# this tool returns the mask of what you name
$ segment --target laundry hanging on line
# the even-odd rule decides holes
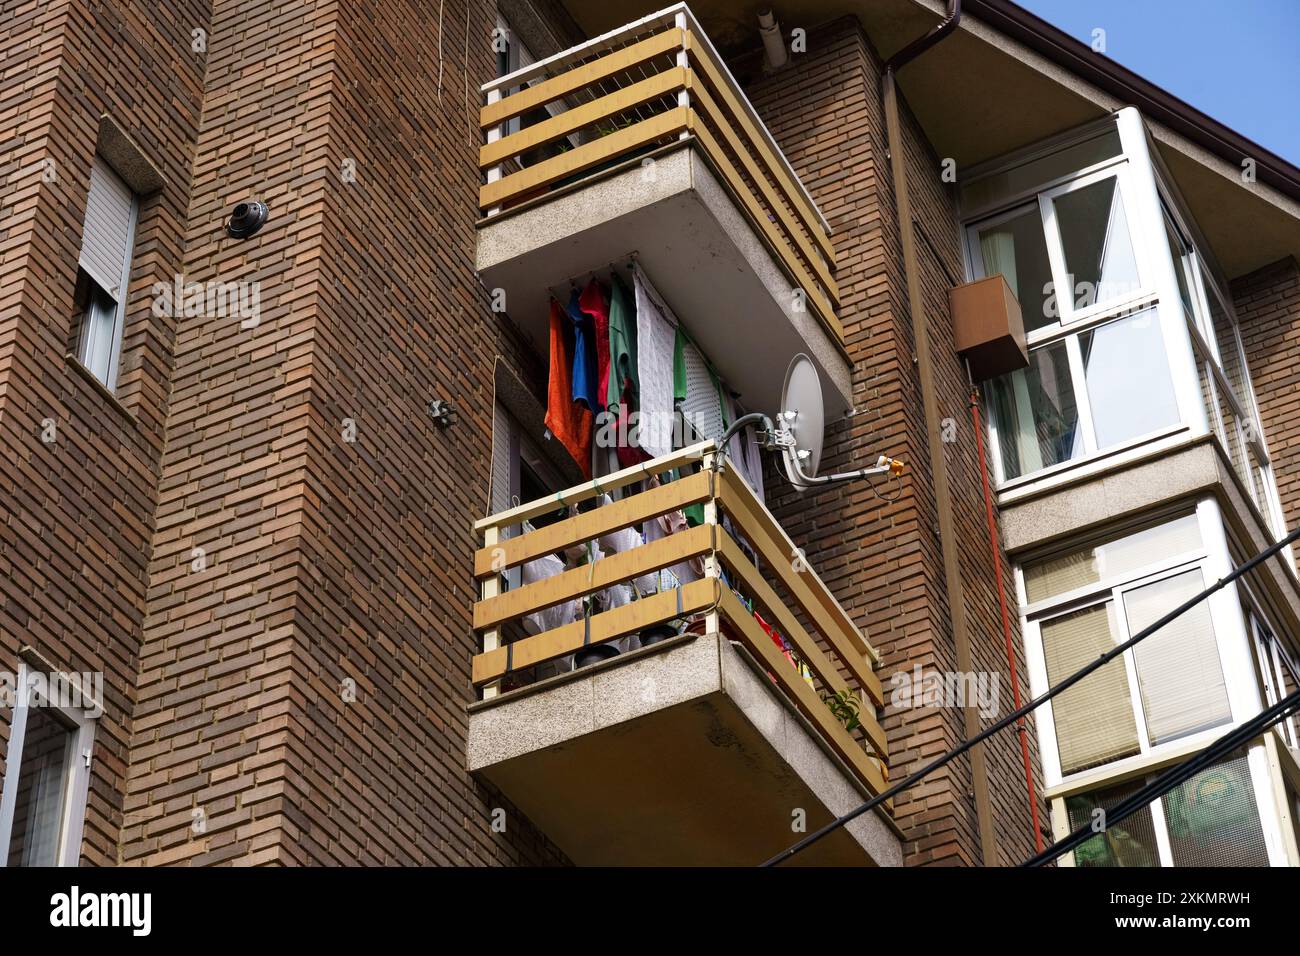
[[[584,477],[591,479],[592,411],[575,401],[571,378],[574,359],[574,337],[571,331],[571,322],[564,314],[558,302],[552,299],[550,304],[548,398],[545,420],[546,427],[568,452],[578,465]]]

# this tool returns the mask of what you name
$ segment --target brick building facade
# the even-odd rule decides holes
[[[0,475],[0,670],[31,668],[104,675],[78,858],[82,864],[532,865],[570,862],[555,838],[466,763],[472,684],[475,522],[491,510],[494,408],[503,368],[544,404],[546,357],[493,302],[476,271],[481,87],[499,74],[493,31],[504,18],[542,59],[609,28],[585,2],[291,4],[72,2],[58,6],[20,4],[0,30],[9,83],[0,91],[0,445],[7,465]],[[932,76],[902,83],[902,131],[923,309],[928,318],[944,461],[931,461],[882,93],[886,58],[933,23],[933,10],[902,0],[909,14],[888,28],[830,5],[807,25],[807,50],[780,71],[766,68],[753,36],[724,50],[740,85],[831,228],[853,413],[828,425],[824,472],[885,455],[908,463],[898,497],[884,484],[853,483],[798,493],[769,464],[766,503],[879,653],[879,680],[916,668],[1000,675],[998,714],[1012,709],[993,561],[1001,562],[1009,607],[1022,607],[1017,570],[1072,534],[1095,534],[1118,511],[1042,539],[1010,529],[991,555],[966,367],[954,344],[947,291],[971,278],[960,184],[945,177],[953,124],[935,117]],[[1012,865],[1034,851],[1019,744],[1010,732],[894,800],[892,825],[905,865]],[[1300,280],[1293,257],[1242,269],[1235,258],[1231,289],[1285,527],[1300,515],[1294,411]],[[138,197],[115,389],[107,389],[76,355],[85,281],[78,268],[92,164],[98,154]],[[989,722],[964,707],[883,707],[890,780],[899,779]],[[250,322],[160,306],[157,284],[256,284],[260,311]],[[947,474],[970,652],[958,652],[940,537],[936,468]],[[255,198],[268,204],[269,221],[251,240],[231,240],[224,227],[234,205]],[[1059,788],[1046,796],[1038,726],[1028,732],[1043,821],[1068,794]],[[1286,623],[1300,588],[1282,575],[1263,599]],[[0,780],[17,788],[8,749],[14,709],[0,707]],[[1012,614],[1016,668],[1028,686],[1027,615]],[[1094,96],[1098,116],[1125,105],[1084,77],[1069,97]],[[452,401],[457,419],[444,429],[427,412],[431,400]],[[979,160],[1027,146],[1041,137],[1019,131]],[[1002,499],[1000,523],[1033,506]],[[1230,229],[1211,222],[1220,259]],[[1039,50],[1016,48],[1019,61],[1036,65]]]

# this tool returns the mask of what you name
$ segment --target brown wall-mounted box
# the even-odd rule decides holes
[[[956,350],[968,360],[972,378],[976,381],[984,381],[1029,365],[1020,305],[1001,273],[992,276],[949,289],[950,310],[953,323]]]

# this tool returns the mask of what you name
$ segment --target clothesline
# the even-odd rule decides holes
[[[736,400],[719,371],[655,287],[634,250],[607,263],[608,277],[599,268],[585,274],[583,287],[572,277],[567,297],[551,296],[550,345],[546,426],[578,464],[589,481],[616,458],[626,468],[643,459],[665,456],[687,439],[679,430],[685,426],[704,438],[720,439],[737,415]],[[759,490],[753,451],[742,444],[726,450],[740,463],[748,481]],[[632,281],[625,280],[618,267],[627,263]]]
[[[576,288],[579,278],[588,281],[604,271],[612,270],[623,264],[629,270],[634,270],[639,254],[639,250],[633,250],[626,254],[615,258],[604,264],[582,273],[569,277],[567,281],[567,287],[561,284],[548,286],[546,290],[554,296],[558,290],[565,291]]]

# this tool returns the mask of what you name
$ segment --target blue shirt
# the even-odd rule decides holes
[[[583,403],[591,412],[599,412],[604,408],[597,393],[599,378],[593,317],[582,310],[579,304],[579,291],[575,288],[572,292],[566,311],[574,326],[575,342],[571,381],[574,401]]]

